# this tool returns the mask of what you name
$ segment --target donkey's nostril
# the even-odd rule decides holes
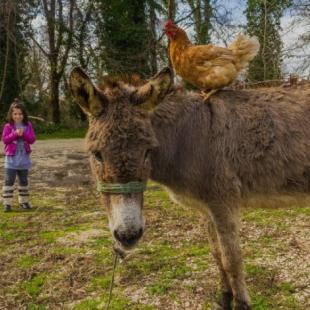
[[[139,240],[143,233],[143,229],[141,227],[139,230],[133,233],[128,233],[120,232],[117,230],[115,230],[113,234],[114,234],[115,239],[119,241],[122,245],[130,247],[131,246],[132,246]]]

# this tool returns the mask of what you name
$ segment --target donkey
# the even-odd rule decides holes
[[[164,185],[171,193],[173,199],[180,203],[206,210],[208,215],[208,235],[211,247],[221,275],[221,298],[218,304],[219,309],[251,309],[249,296],[245,282],[238,234],[239,226],[239,207],[241,199],[252,193],[270,193],[300,191],[310,193],[310,89],[285,90],[280,88],[271,90],[223,90],[211,97],[206,104],[198,93],[190,92],[182,93],[171,90],[172,79],[169,69],[165,69],[138,88],[118,81],[107,81],[100,89],[95,86],[85,72],[79,68],[74,68],[69,79],[71,90],[79,105],[89,117],[89,128],[86,138],[90,158],[91,168],[98,182],[98,187],[108,211],[110,229],[114,239],[126,249],[133,247],[144,232],[144,222],[142,211],[145,182],[150,178]],[[154,107],[151,111],[143,110],[143,106]]]

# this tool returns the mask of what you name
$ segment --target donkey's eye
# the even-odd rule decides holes
[[[98,150],[97,152],[93,152],[93,155],[98,162],[103,162],[102,156],[100,152]]]

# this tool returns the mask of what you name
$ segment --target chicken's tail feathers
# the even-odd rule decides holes
[[[260,46],[258,39],[255,36],[251,37],[247,35],[243,34],[238,34],[234,41],[227,47],[232,51],[234,55],[237,59],[237,63],[236,64],[238,71],[239,71],[247,67],[249,62],[256,56],[259,50]]]

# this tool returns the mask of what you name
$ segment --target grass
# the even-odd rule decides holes
[[[9,309],[56,309],[61,304],[64,308],[80,310],[103,309],[107,301],[112,272],[113,255],[111,249],[112,243],[103,208],[98,202],[98,198],[87,188],[80,191],[77,197],[73,187],[59,192],[46,189],[43,193],[34,193],[33,202],[41,207],[28,212],[0,213],[0,297],[0,308]],[[219,293],[219,276],[207,240],[205,223],[196,211],[172,203],[165,192],[152,182],[145,198],[146,232],[138,247],[117,266],[111,309],[117,310],[194,309],[209,309]],[[306,253],[303,249],[302,238],[307,235],[306,225],[309,221],[309,201],[299,202],[295,208],[245,209],[242,214],[243,227],[241,235],[242,246],[245,257],[245,269],[254,310],[282,309],[287,310],[295,309],[299,310],[306,309],[306,299],[295,298],[302,295],[304,291],[296,289],[297,282],[307,282]],[[294,248],[289,241],[296,230],[296,239],[300,235],[299,248]],[[279,264],[279,259],[289,262]],[[67,196],[76,197],[68,201]],[[101,234],[91,234],[95,231]]]
[[[28,304],[26,309],[29,310],[43,310],[47,309],[44,305],[40,305],[31,303],[29,304]]]
[[[37,261],[33,256],[29,255],[23,255],[17,260],[16,265],[17,266],[23,269],[25,269],[29,268],[34,265]]]
[[[80,138],[84,138],[86,133],[86,130],[88,129],[82,128],[62,128],[52,132],[38,133],[36,136],[38,140],[58,139],[63,139]]]
[[[149,294],[154,295],[165,295],[172,286],[172,285],[171,281],[165,280],[159,280],[161,281],[157,281],[149,285],[146,289]]]
[[[33,298],[37,297],[40,293],[45,282],[47,275],[45,274],[39,274],[32,279],[28,281],[23,282],[21,285],[21,289],[25,290],[29,295]]]
[[[39,234],[39,235],[44,241],[50,244],[50,243],[54,243],[57,239],[58,238],[64,236],[65,232],[63,231],[44,231]]]

